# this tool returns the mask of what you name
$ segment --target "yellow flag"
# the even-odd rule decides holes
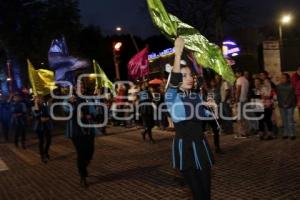
[[[52,71],[44,69],[40,69],[36,70],[35,69],[29,59],[27,59],[28,68],[28,72],[31,85],[33,89],[33,92],[34,96],[44,96],[50,94],[50,91],[56,88],[57,88],[54,81],[54,74]]]
[[[108,88],[112,90],[113,88],[113,84],[108,78],[105,73],[101,68],[98,63],[94,60],[93,61],[94,72],[96,75],[96,86],[99,86]]]

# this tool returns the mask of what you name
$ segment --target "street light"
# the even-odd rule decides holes
[[[290,15],[286,15],[284,16],[283,16],[281,20],[282,24],[286,24],[290,23],[291,19],[291,16]]]
[[[114,42],[113,44],[113,48],[114,62],[115,66],[116,80],[120,80],[120,73],[119,68],[120,58],[119,60],[120,55],[120,51],[122,46],[122,42]]]
[[[116,27],[116,31],[119,32],[121,32],[122,31],[122,27]]]
[[[122,42],[117,42],[116,44],[115,42],[114,49],[116,51],[120,51],[120,50],[122,46]]]
[[[291,23],[292,17],[291,15],[283,15],[280,20],[279,27],[279,40],[281,43],[282,39],[282,27],[283,25],[287,25]]]
[[[127,32],[130,36],[133,44],[136,49],[137,52],[139,52],[139,51],[136,41],[131,33],[127,31]],[[124,32],[124,29],[122,27],[118,26],[118,28],[117,26],[115,30],[118,32]]]

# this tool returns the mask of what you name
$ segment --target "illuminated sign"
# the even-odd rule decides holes
[[[224,57],[234,57],[240,55],[240,49],[236,43],[232,41],[228,40],[223,42],[223,46],[222,48]],[[175,49],[173,48],[169,48],[157,53],[152,53],[148,55],[148,59],[150,62],[161,57],[169,56],[175,53]]]
[[[148,60],[152,61],[153,60],[157,59],[161,57],[169,56],[175,53],[175,49],[173,48],[167,48],[169,49],[165,49],[164,51],[157,53],[159,54],[155,53],[152,53],[148,55]]]
[[[223,42],[223,48],[222,46],[223,55],[226,57],[234,57],[240,55],[240,49],[236,43],[232,41],[228,40]]]

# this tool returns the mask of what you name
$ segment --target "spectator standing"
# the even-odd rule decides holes
[[[294,112],[296,105],[296,101],[297,101],[294,89],[291,84],[290,77],[287,73],[283,73],[281,77],[281,82],[277,87],[277,91],[278,105],[280,109],[281,117],[283,124],[283,139],[287,139],[289,136],[291,140],[297,139],[296,138],[295,132],[294,116]]]

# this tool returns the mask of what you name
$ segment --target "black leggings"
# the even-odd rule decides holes
[[[2,126],[2,130],[4,137],[5,141],[8,141],[9,137],[8,139],[9,129],[9,122],[1,122]]]
[[[181,172],[183,176],[185,181],[188,185],[192,192],[193,198],[193,200],[210,200],[211,196],[210,192],[211,188],[211,173],[210,169],[194,170],[196,169],[189,169]]]
[[[18,145],[20,134],[21,136],[21,141],[24,146],[26,139],[26,127],[22,125],[16,125],[15,128],[15,145]]]
[[[150,140],[153,140],[152,133],[152,129],[154,125],[154,121],[153,116],[152,114],[142,114],[142,118],[144,129],[144,131],[143,135],[146,134],[148,134]]]
[[[264,111],[264,117],[260,120],[259,121],[259,131],[264,132],[265,130],[265,124],[266,124],[268,131],[271,132],[273,128],[272,117],[273,109],[271,108],[265,108]],[[261,112],[260,115],[262,114]]]
[[[87,134],[85,135],[73,136],[72,140],[76,150],[77,154],[77,163],[78,171],[81,177],[83,178],[88,176],[87,168],[93,156],[94,152],[94,146],[95,134]]]
[[[206,124],[209,124],[210,128],[211,127],[214,134],[214,144],[216,149],[220,149],[220,141],[219,137],[220,138],[219,134],[220,130],[219,130],[217,122],[214,120],[205,120],[207,121],[203,121],[203,130],[206,130]]]
[[[153,142],[152,131],[152,127],[146,127],[143,132],[143,134],[142,132],[143,136],[147,134],[151,142],[152,140]]]
[[[51,144],[51,131],[49,130],[46,130],[42,131],[36,131],[36,132],[38,136],[39,142],[39,147],[40,155],[43,159],[45,156],[49,156],[49,148]],[[45,143],[46,140],[46,145]]]

